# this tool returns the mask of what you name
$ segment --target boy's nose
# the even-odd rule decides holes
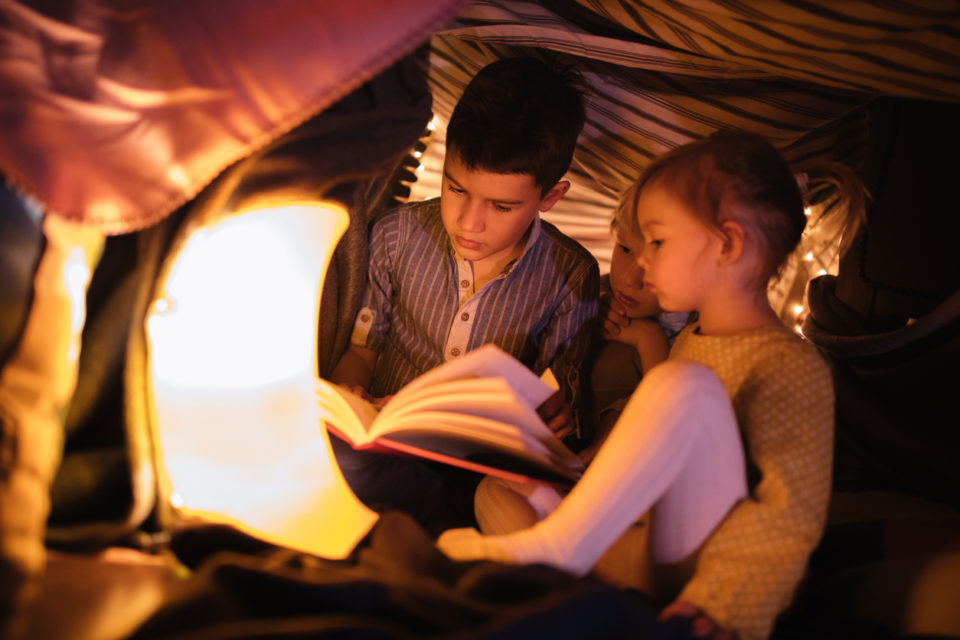
[[[628,283],[635,286],[639,286],[642,285],[645,270],[641,263],[642,257],[638,257],[636,260],[632,260],[627,268],[626,278]]]
[[[472,202],[465,202],[460,212],[459,220],[461,228],[465,231],[477,233],[482,232],[485,227],[485,223],[482,208],[482,203]]]
[[[642,252],[637,256],[636,265],[641,271],[641,278],[650,265],[649,258],[650,245],[646,244]]]

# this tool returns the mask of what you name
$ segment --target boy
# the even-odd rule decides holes
[[[333,381],[378,398],[389,397],[421,373],[486,343],[495,343],[539,374],[549,367],[557,377],[564,402],[560,411],[547,410],[547,421],[559,438],[579,429],[580,370],[592,338],[597,311],[598,265],[588,251],[539,217],[538,212],[549,210],[569,190],[569,182],[560,180],[567,171],[584,118],[583,96],[564,75],[531,57],[496,61],[480,71],[466,88],[450,119],[440,198],[403,205],[385,214],[371,229],[369,282],[349,347],[329,377]],[[419,516],[422,523],[444,501],[441,475],[451,477],[458,472],[416,460],[353,451],[335,439],[334,447],[345,476],[360,499],[374,506],[401,508]]]

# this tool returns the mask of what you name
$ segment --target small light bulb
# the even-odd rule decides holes
[[[814,256],[813,252],[807,252],[803,258],[807,261],[813,261],[814,257]]]
[[[805,207],[804,210],[804,215],[809,217],[811,215],[812,211],[810,207]]]
[[[804,306],[800,304],[797,304],[793,306],[793,310],[795,314],[799,315],[800,314],[804,311]]]

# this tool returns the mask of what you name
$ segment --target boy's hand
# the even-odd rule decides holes
[[[600,315],[603,319],[602,326],[602,334],[605,339],[610,340],[617,339],[623,328],[628,327],[631,323],[631,319],[627,316],[625,307],[610,294],[601,295],[600,302]]]
[[[352,386],[342,383],[337,385],[358,396],[378,408],[382,408],[395,396],[392,394],[381,397],[373,397],[362,385],[354,385]]]
[[[724,629],[698,607],[690,602],[678,599],[668,605],[659,613],[658,620],[662,621],[675,617],[684,617],[692,619],[691,632],[694,638],[708,638],[712,640],[733,640],[735,636],[730,630]]]
[[[549,429],[553,432],[556,437],[561,439],[572,433],[574,428],[573,411],[571,405],[565,402],[560,391],[553,394],[537,408],[537,412]]]
[[[362,385],[349,385],[341,382],[338,386],[363,399],[369,402],[373,403],[374,399]]]
[[[654,319],[646,318],[634,318],[628,320],[628,324],[620,328],[619,336],[612,338],[618,341],[635,346],[642,353],[646,347],[662,344],[667,345],[666,335],[662,327]]]
[[[393,398],[395,394],[388,395],[376,398],[371,397],[369,400],[375,407],[383,409],[382,408]]]
[[[577,454],[584,464],[589,464],[596,455],[609,435],[622,412],[612,409],[604,412],[600,416],[595,437],[592,443],[584,449]]]

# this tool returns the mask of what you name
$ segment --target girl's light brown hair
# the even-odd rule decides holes
[[[756,285],[764,287],[776,275],[800,241],[807,220],[804,198],[795,176],[783,158],[769,142],[759,135],[743,131],[720,131],[706,138],[683,145],[656,158],[622,197],[614,214],[613,224],[639,233],[636,217],[637,201],[644,188],[654,183],[665,188],[709,229],[721,234],[721,223],[732,220],[738,222],[748,235],[754,236],[762,250],[762,261],[756,276]],[[835,228],[843,235],[845,249],[864,215],[866,192],[853,170],[838,164],[824,164],[805,172],[809,196],[830,199],[833,205],[824,208],[838,223]]]

